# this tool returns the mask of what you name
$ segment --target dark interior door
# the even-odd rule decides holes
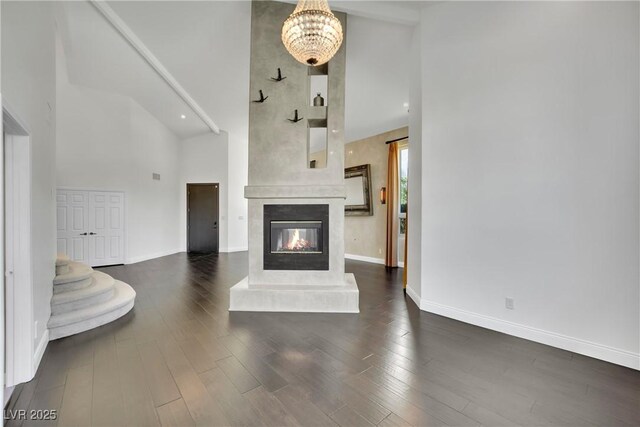
[[[188,238],[188,252],[207,253],[218,252],[219,199],[219,184],[187,184],[187,208],[188,228],[187,232]]]

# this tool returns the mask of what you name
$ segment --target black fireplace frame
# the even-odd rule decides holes
[[[295,270],[324,271],[329,270],[329,205],[303,205],[291,204],[289,205],[264,205],[264,211],[263,236],[264,240],[263,251],[263,270]],[[271,221],[285,221],[289,222],[302,221],[322,221],[322,226],[322,252],[316,253],[273,253],[271,241]]]

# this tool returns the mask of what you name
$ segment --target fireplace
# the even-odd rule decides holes
[[[271,227],[270,233],[271,241],[271,254],[287,253],[288,254],[318,254],[322,253],[322,221],[270,221]]]
[[[264,270],[329,270],[329,205],[264,205]]]

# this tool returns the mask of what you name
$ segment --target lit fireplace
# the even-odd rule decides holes
[[[329,235],[328,230],[329,214],[328,205],[264,205],[264,270],[329,270],[329,247],[328,243]]]
[[[315,254],[322,253],[321,237],[322,225],[322,221],[271,221],[271,253],[294,253]]]

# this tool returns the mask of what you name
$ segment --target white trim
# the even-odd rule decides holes
[[[243,252],[248,251],[248,247],[229,247],[227,248],[221,249],[218,251],[222,253],[226,253]]]
[[[348,259],[365,262],[382,265],[385,265],[385,260],[381,258],[377,258],[371,257],[352,254],[345,254],[345,258]],[[404,268],[404,262],[398,262],[398,267],[403,268]]]
[[[6,360],[6,330],[5,297],[6,281],[4,275],[0,276],[0,367],[3,367],[0,371],[2,378],[2,386],[1,390],[3,402],[3,408],[5,407],[8,400],[7,394],[10,396],[13,391],[12,387],[7,388],[6,383],[7,377],[6,373],[7,369]],[[5,269],[5,218],[4,207],[0,210],[0,242],[0,274],[4,273]],[[0,153],[0,195],[2,195],[3,205],[4,206],[4,178],[5,174],[4,159],[4,141],[3,144],[3,149]],[[0,122],[0,136],[4,139],[4,119],[3,100],[0,92],[0,110],[2,110],[3,118]]]
[[[49,329],[45,329],[45,330],[36,349],[33,359],[33,373],[37,372],[37,370],[42,359],[48,344],[49,340]]]
[[[164,66],[160,61],[137,36],[132,30],[108,4],[103,0],[91,0],[90,2],[136,51],[144,58],[160,77],[164,79],[167,83],[183,100],[202,121],[216,134],[220,134],[220,129],[202,108],[180,84],[175,78]]]
[[[421,299],[409,284],[407,284],[406,291],[407,294],[416,305],[419,309],[421,304]]]
[[[2,366],[6,366],[6,376],[4,385],[9,387],[32,379],[36,372],[31,362],[34,354],[34,313],[34,305],[31,256],[32,240],[31,207],[31,144],[28,128],[11,110],[5,99],[2,98],[3,126],[6,122],[4,149],[7,158],[2,158],[2,176],[7,178],[7,183],[3,185],[5,204],[2,216],[2,224],[6,230],[2,240],[4,253],[0,272],[3,276],[2,285],[2,294],[6,296],[6,302],[2,304],[4,324],[2,328],[6,333],[2,342],[4,359]]]
[[[170,250],[166,251],[143,255],[129,258],[125,260],[125,264],[132,264],[141,262],[170,255],[182,252],[184,252],[179,249]]]
[[[631,368],[640,371],[640,354],[552,332],[468,311],[421,299],[419,309],[478,326],[559,348]]]
[[[352,254],[344,254],[345,258],[353,260],[366,262],[376,264],[385,265],[385,260],[380,258],[376,258],[358,255]]]
[[[30,135],[30,130],[27,124],[21,120],[19,116],[15,112],[15,111],[7,101],[6,99],[0,97],[3,113],[3,122],[4,132],[8,134],[13,134],[22,136],[26,136]],[[8,122],[5,125],[5,120]],[[6,118],[4,113],[7,114]]]

